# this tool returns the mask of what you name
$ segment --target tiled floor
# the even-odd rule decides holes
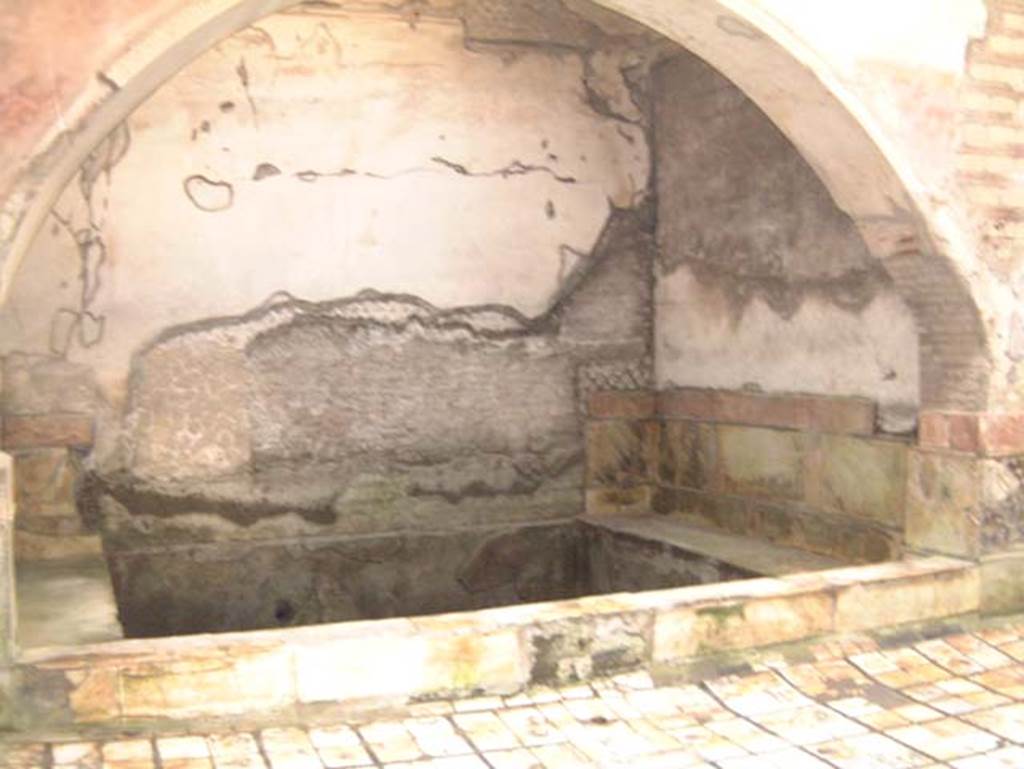
[[[422,704],[383,720],[361,720],[306,727],[277,725],[259,730],[16,745],[0,761],[7,769],[212,769],[341,769],[351,767],[387,767],[391,769],[513,769],[587,767],[635,769],[935,769],[1024,769],[1024,623],[892,647],[865,637],[814,647],[804,664],[762,658],[748,674],[716,678],[699,685],[656,687],[646,673],[634,673],[571,688],[532,690],[519,695]]]

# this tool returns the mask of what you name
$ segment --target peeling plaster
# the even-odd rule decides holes
[[[280,169],[273,164],[264,162],[259,164],[253,172],[252,181],[260,181],[267,178],[280,175],[281,173]]]
[[[302,302],[281,291],[244,316],[208,319],[164,330],[134,356],[130,395],[109,451],[94,453],[83,499],[87,513],[103,522],[107,546],[121,558],[139,550],[201,543],[219,550],[229,542],[289,540],[295,537],[569,517],[579,512],[582,477],[582,401],[590,387],[649,383],[653,236],[649,211],[615,211],[595,251],[573,277],[573,288],[542,316],[528,319],[513,308],[496,305],[438,308],[418,297],[368,291],[330,302]]]
[[[131,143],[131,135],[127,124],[122,124],[89,155],[78,176],[78,188],[84,207],[84,226],[75,225],[76,211],[61,215],[56,208],[51,213],[52,218],[67,235],[77,249],[79,266],[77,279],[80,285],[77,306],[62,306],[55,310],[50,324],[48,351],[60,357],[67,356],[75,344],[85,349],[97,346],[103,341],[106,325],[106,316],[93,310],[103,284],[103,272],[108,260],[108,248],[103,234],[109,207],[109,198],[105,196],[101,202],[95,199],[96,185],[102,178],[109,189],[113,169],[128,153]]]
[[[440,305],[504,304],[530,315],[541,314],[584,254],[594,248],[611,208],[635,205],[646,195],[650,163],[644,113],[638,107],[647,49],[625,51],[598,29],[564,17],[570,27],[587,33],[557,55],[544,39],[517,43],[514,60],[503,62],[497,42],[484,54],[471,51],[466,31],[449,10],[432,9],[410,27],[404,11],[360,11],[350,4],[341,16],[308,9],[266,18],[201,57],[156,93],[128,121],[134,141],[110,189],[106,241],[114,244],[114,280],[104,281],[103,302],[117,308],[98,337],[92,317],[82,316],[89,348],[75,351],[76,358],[95,365],[110,396],[118,399],[131,350],[159,329],[184,319],[237,313],[279,288],[319,301],[374,285],[384,291],[417,293]],[[39,239],[0,318],[0,349],[48,347],[34,316],[62,293],[70,261],[53,240]],[[611,105],[603,114],[592,110],[596,102]],[[67,333],[64,312],[57,336]],[[525,10],[516,5],[508,23]],[[652,42],[648,32],[632,40]]]
[[[207,212],[215,212],[227,210],[233,205],[235,193],[233,185],[224,181],[209,179],[201,175],[193,175],[186,178],[183,182],[183,189],[186,195],[193,205],[200,210]]]

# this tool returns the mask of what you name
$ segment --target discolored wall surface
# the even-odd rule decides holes
[[[165,603],[154,583],[188,593],[191,577],[238,561],[282,585],[290,605],[302,605],[277,562],[283,556],[300,574],[295,590],[303,592],[316,571],[295,554],[347,546],[350,536],[409,532],[409,551],[433,552],[428,531],[570,518],[582,510],[583,444],[579,396],[599,386],[636,387],[649,380],[649,310],[649,276],[653,257],[648,214],[628,210],[614,214],[594,253],[595,268],[551,312],[530,321],[507,307],[491,306],[442,310],[413,297],[368,292],[326,304],[282,300],[241,317],[202,322],[170,330],[137,356],[131,378],[131,397],[119,431],[90,468],[81,496],[87,517],[102,523],[104,544],[123,611],[139,605],[140,590],[151,606]],[[621,320],[616,329],[582,340],[576,322],[594,301]],[[246,591],[255,577],[241,573],[226,580]],[[341,619],[325,606],[304,620]],[[269,611],[264,593],[259,593],[261,624]]]
[[[787,160],[777,166],[747,163],[756,175],[776,183],[747,185],[742,172],[730,180],[748,206],[736,216],[700,197],[682,201],[704,223],[720,222],[731,235],[767,217],[790,236],[756,226],[737,243],[700,238],[686,256],[660,264],[658,341],[684,328],[676,344],[641,345],[604,332],[645,304],[637,292],[614,313],[567,299],[599,296],[609,300],[629,295],[631,271],[596,262],[587,233],[609,232],[608,219],[581,216],[595,200],[611,201],[604,211],[642,215],[648,182],[620,173],[630,161],[596,174],[599,193],[567,204],[556,192],[584,185],[551,165],[560,154],[497,157],[484,152],[480,166],[447,152],[399,169],[337,162],[327,168],[253,152],[241,169],[221,165],[211,153],[190,168],[175,168],[172,177],[181,208],[170,218],[182,234],[169,257],[149,225],[108,230],[110,199],[171,212],[169,185],[157,173],[115,192],[117,172],[136,160],[130,120],[90,158],[69,195],[76,210],[57,206],[49,237],[62,241],[58,280],[45,269],[36,272],[15,316],[0,321],[2,352],[30,370],[52,370],[57,362],[81,367],[83,382],[99,381],[99,397],[80,411],[81,403],[23,398],[23,384],[4,385],[3,442],[31,483],[20,489],[19,512],[47,535],[77,536],[103,516],[108,520],[107,541],[139,554],[145,526],[158,520],[157,542],[172,552],[171,519],[183,533],[178,545],[212,544],[229,546],[281,545],[308,524],[317,537],[337,524],[319,503],[262,504],[259,476],[276,479],[294,464],[319,464],[330,473],[349,455],[316,432],[320,414],[353,446],[371,455],[381,447],[376,431],[394,438],[402,466],[420,445],[415,437],[445,435],[434,420],[410,417],[416,436],[398,435],[386,412],[369,408],[370,420],[356,430],[341,402],[390,381],[382,364],[369,367],[366,377],[341,382],[336,372],[383,339],[428,387],[438,387],[423,360],[440,350],[439,359],[451,366],[453,339],[432,337],[438,316],[453,308],[472,317],[468,333],[475,343],[485,326],[477,311],[519,314],[538,348],[556,347],[571,356],[575,399],[592,387],[643,385],[653,358],[662,361],[656,384],[855,394],[883,400],[879,428],[904,434],[913,428],[916,397],[902,352],[878,337],[882,327],[893,340],[916,339],[904,308],[855,247],[843,250],[850,230],[813,196],[774,196],[800,176]],[[1011,4],[970,0],[952,14],[919,14],[920,9],[874,2],[846,17],[774,0],[728,3],[681,2],[670,10],[657,0],[609,0],[609,4],[643,15],[710,58],[758,99],[810,156],[875,253],[884,259],[921,326],[921,450],[890,462],[901,451],[824,437],[822,448],[792,442],[792,436],[739,435],[734,424],[715,429],[733,493],[781,494],[787,507],[801,478],[792,473],[794,457],[824,459],[827,510],[873,517],[872,495],[888,506],[898,496],[886,485],[856,483],[865,463],[884,480],[908,473],[907,546],[939,552],[982,554],[983,570],[995,568],[1010,600],[1002,608],[1019,606],[1019,554],[999,552],[1021,542],[1019,454],[1024,430],[1014,410],[1020,401],[1015,131],[1020,127],[1019,12]],[[43,202],[24,220],[36,223],[51,199],[42,183],[86,123],[113,125],[99,113],[122,91],[126,103],[143,92],[131,62],[108,75],[109,54],[124,45],[136,63],[148,62],[175,35],[166,28],[136,48],[135,32],[175,5],[147,0],[102,0],[86,9],[57,9],[53,2],[1,12],[0,46],[11,63],[1,98],[8,145],[15,150],[5,180],[25,170],[0,212],[0,259],[11,249],[19,259],[25,242],[15,236],[32,199]],[[378,20],[396,29],[437,32],[446,24],[468,54],[499,52],[508,71],[542,53],[552,61],[536,67],[548,95],[579,92],[547,65],[582,65],[582,99],[591,112],[626,132],[646,124],[645,62],[622,55],[643,49],[651,39],[605,14],[588,18],[580,1],[429,0],[377,9],[382,14],[354,38],[380,43]],[[572,224],[554,239],[538,238],[532,218],[512,219],[507,252],[526,265],[535,253],[548,254],[536,273],[509,270],[483,289],[472,267],[493,256],[474,236],[442,255],[421,246],[505,207],[505,196],[493,194],[492,183],[525,183],[513,197],[524,208]],[[415,236],[394,238],[380,247],[380,229],[367,225],[373,182],[400,189],[399,177],[435,177],[429,200],[456,200],[447,182],[487,186],[480,209],[462,198],[466,212],[441,218],[443,226],[425,222],[405,189],[401,203]],[[254,262],[250,284],[225,265],[223,254],[245,257],[265,244],[253,238],[238,247],[200,217],[266,220],[301,234],[320,216],[329,225],[309,227],[313,249],[342,243],[343,272],[372,280],[334,284],[335,273],[301,246],[273,240]],[[222,116],[241,116],[248,105],[255,133],[268,100],[250,57],[228,54],[205,92],[235,82],[235,94],[182,121],[190,130],[188,142],[214,138]],[[449,445],[425,474],[445,468],[427,492],[454,507],[473,496],[489,512],[486,490],[503,490],[497,497],[517,496],[522,458],[515,451],[487,467],[449,472],[460,448]],[[495,399],[511,402],[522,418],[521,426],[480,420],[483,430],[509,430],[498,442],[518,447],[518,434],[547,446],[563,443],[561,407],[543,397],[535,414],[502,383],[489,382]],[[618,468],[627,475],[654,472],[669,486],[701,486],[709,469],[699,451],[687,454],[694,431],[658,426],[683,462],[652,456],[646,466]],[[245,209],[246,183],[268,187],[286,180],[320,189],[325,181],[363,184],[356,196],[306,200],[298,213],[281,204]],[[331,24],[295,37],[295,57],[286,24],[269,34],[274,79],[308,55],[340,61]],[[431,329],[418,337],[371,313],[341,322],[332,313],[337,305],[369,296],[422,307]],[[308,317],[275,325],[260,345],[220,343],[192,333],[234,323],[284,303]],[[543,354],[517,356],[500,371],[563,393],[564,372],[548,368]],[[313,385],[286,380],[276,366],[300,340],[318,351],[303,369]],[[104,303],[115,287],[121,301],[140,280],[163,285],[174,299],[142,294],[141,308]],[[409,288],[383,263],[423,250],[425,267]],[[357,103],[373,103],[371,124],[386,118],[388,99],[366,90]],[[352,30],[369,19],[361,15],[374,6],[317,2],[315,16],[330,8],[358,11]],[[487,102],[508,124],[535,125],[530,116]],[[143,526],[122,526],[118,507],[145,510]],[[467,344],[470,371],[480,369],[491,348]],[[834,249],[825,260],[803,262],[818,241]],[[404,494],[420,497],[424,487],[397,472]],[[776,461],[761,461],[763,447],[789,444]],[[195,372],[201,387],[176,377],[178,363]],[[473,67],[428,64],[437,71],[479,74]],[[653,232],[649,219],[627,239],[640,243]],[[385,57],[412,72],[419,65],[398,55]],[[187,403],[208,398],[216,408],[204,413]],[[626,438],[630,446],[645,446],[643,429]],[[239,437],[237,422],[253,418],[254,429]],[[329,143],[303,133],[303,142],[318,149]],[[125,271],[130,254],[153,253]],[[80,40],[52,30],[77,26]],[[233,152],[231,141],[216,146],[225,158]],[[489,78],[479,92],[500,93]]]
[[[534,4],[474,3],[454,11],[442,3],[426,6],[411,20],[402,10],[305,7],[267,17],[202,55],[153,95],[97,149],[58,201],[0,317],[0,351],[27,350],[65,355],[90,364],[111,400],[125,398],[125,377],[132,354],[163,329],[186,321],[245,313],[281,291],[308,301],[331,301],[366,289],[414,295],[443,308],[502,303],[531,318],[546,312],[596,243],[613,208],[634,208],[647,194],[650,161],[643,106],[646,69],[657,47],[655,36],[621,20],[609,29],[551,0]]]
[[[654,95],[658,199],[657,378],[660,387],[686,386],[864,396],[880,400],[883,427],[899,433],[913,429],[919,397],[917,328],[881,263],[872,257],[852,221],[838,209],[819,178],[774,124],[742,92],[697,58],[683,52],[656,68]]]
[[[0,315],[0,353],[6,354],[5,441],[33,484],[18,548],[23,558],[95,552],[99,530],[123,606],[159,603],[194,570],[206,580],[240,558],[272,574],[279,560],[343,546],[355,537],[403,536],[422,548],[436,532],[462,527],[525,526],[569,519],[586,509],[586,469],[624,442],[643,447],[658,439],[650,430],[605,436],[586,458],[584,404],[590,392],[687,386],[864,396],[881,403],[879,426],[890,433],[914,430],[917,400],[916,330],[885,272],[796,150],[738,89],[698,60],[637,25],[579,2],[479,2],[402,8],[302,6],[266,18],[199,57],[99,145],[61,198]],[[651,466],[625,468],[588,491],[652,506]],[[774,442],[754,442],[728,471],[738,480],[793,459]],[[300,568],[283,601],[301,606],[319,569]],[[286,620],[335,618],[325,602],[315,612],[285,611]],[[777,496],[789,507],[801,500],[799,477]],[[260,600],[256,625],[270,624],[277,608]],[[701,481],[665,479],[668,487],[704,487]],[[227,583],[250,583],[255,572],[242,572]]]
[[[649,67],[665,45],[655,35],[609,12],[546,0],[528,3],[427,3],[412,16],[402,8],[303,6],[265,18],[200,57],[154,95],[95,151],[55,207],[0,316],[0,352],[8,357],[3,411],[26,422],[8,441],[23,468],[51,474],[19,518],[21,556],[36,558],[95,551],[98,526],[111,559],[186,544],[212,546],[570,517],[582,510],[582,426],[579,398],[590,390],[649,385],[651,365],[653,222],[647,89]]]
[[[610,381],[629,387],[646,380],[644,326],[621,329],[622,337],[584,345],[571,337],[575,301],[566,300],[563,310],[532,322],[507,310],[480,307],[444,311],[413,298],[369,293],[329,304],[282,302],[243,317],[174,330],[139,356],[132,376],[133,396],[117,439],[94,469],[90,498],[120,500],[130,514],[122,519],[112,507],[102,510],[109,525],[123,534],[135,529],[147,540],[158,532],[172,540],[176,529],[202,528],[197,515],[209,514],[212,528],[225,527],[231,536],[258,537],[274,518],[286,518],[281,533],[295,528],[372,531],[503,518],[548,518],[578,513],[583,448],[577,394]],[[634,291],[643,292],[651,254],[627,249],[602,257],[615,261],[614,278],[634,275]],[[599,274],[585,284],[602,300]],[[635,214],[621,216],[637,225]]]

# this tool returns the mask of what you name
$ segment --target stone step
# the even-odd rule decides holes
[[[765,576],[778,576],[809,571],[819,571],[837,568],[850,564],[839,559],[769,542],[761,539],[730,534],[676,519],[662,516],[586,516],[579,518],[582,522],[618,533],[631,535],[665,543],[710,559],[728,564],[740,569]]]
[[[123,638],[109,572],[101,554],[81,557],[42,561],[18,561],[15,566],[15,577],[17,608],[17,642],[20,649],[98,643]]]

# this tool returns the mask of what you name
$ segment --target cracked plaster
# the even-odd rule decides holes
[[[96,368],[99,381],[114,402],[122,397],[130,354],[161,329],[190,319],[244,312],[279,290],[320,302],[367,288],[418,295],[439,306],[504,304],[532,317],[549,309],[565,280],[596,243],[613,206],[635,206],[646,192],[650,157],[644,128],[621,69],[643,67],[642,53],[551,46],[544,40],[504,47],[488,39],[488,27],[443,17],[451,12],[434,7],[410,25],[406,9],[351,11],[308,8],[267,17],[206,53],[154,94],[124,125],[132,148],[102,168],[102,194],[94,201],[69,184],[16,279],[10,300],[0,313],[0,354],[19,349],[65,353]],[[65,231],[76,217],[96,228],[95,239],[105,245],[103,278],[81,307],[82,266]],[[599,28],[570,15],[581,31],[569,42],[599,47],[605,38]],[[613,113],[594,112],[594,93]],[[95,205],[105,212],[100,220],[88,213]],[[65,306],[77,313],[61,319]]]

